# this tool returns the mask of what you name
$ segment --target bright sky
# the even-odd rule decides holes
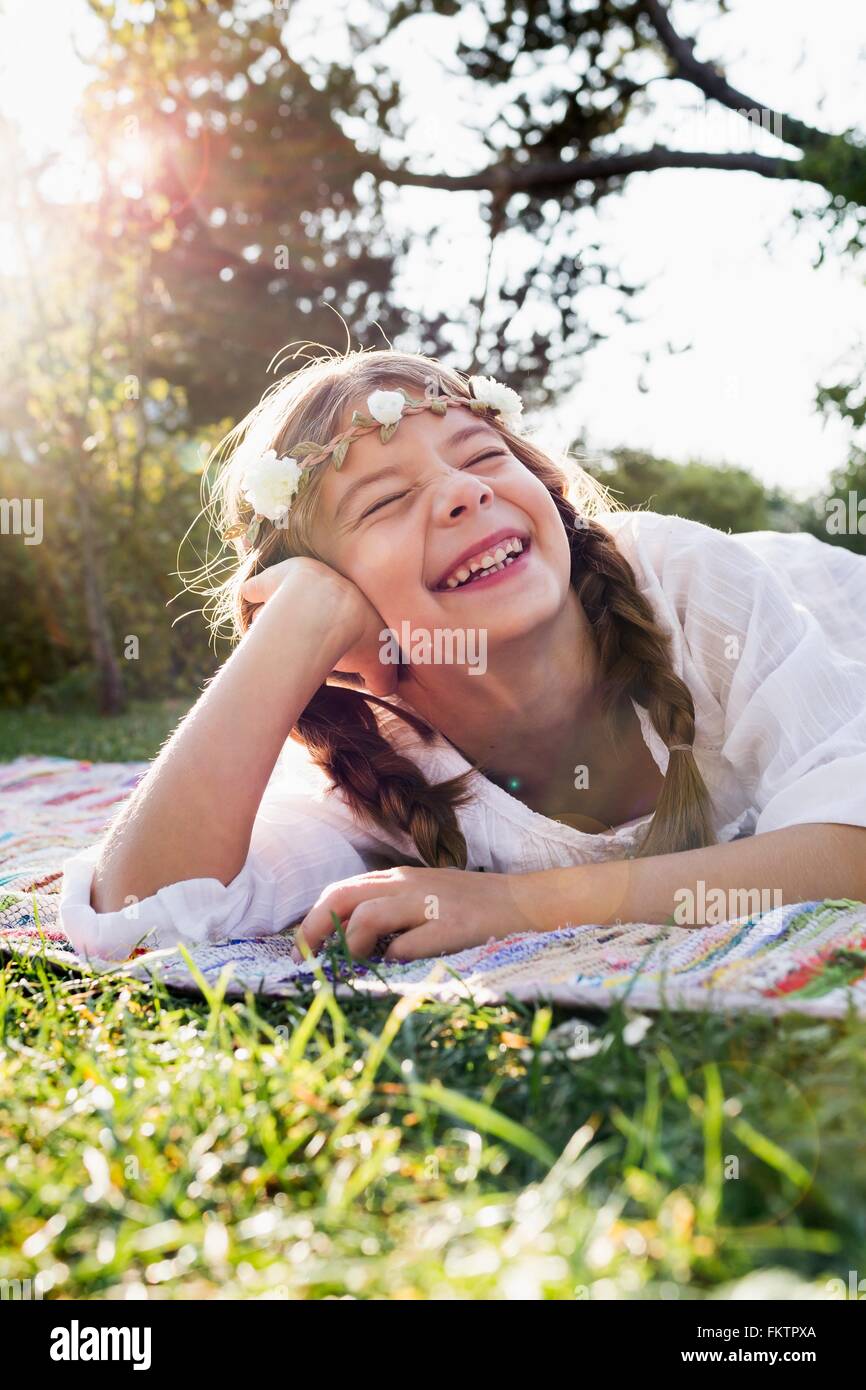
[[[642,303],[643,327],[623,330],[593,354],[570,406],[598,445],[628,444],[679,457],[722,459],[750,467],[762,480],[805,494],[819,485],[833,466],[846,461],[848,434],[843,425],[824,425],[811,406],[817,379],[844,380],[844,362],[859,343],[859,369],[866,360],[866,284],[863,270],[836,260],[812,269],[812,237],[777,231],[797,199],[797,186],[744,174],[671,171],[634,177],[621,200],[611,200],[604,222],[609,243],[621,249],[632,278],[654,278]],[[862,120],[863,63],[866,58],[866,13],[860,0],[734,0],[731,14],[708,26],[697,56],[725,59],[730,82],[750,95],[835,131]],[[657,357],[645,373],[646,394],[637,390],[633,351],[667,340],[694,345],[690,354]],[[671,143],[699,148],[702,118],[696,115],[693,127],[676,127]],[[735,116],[721,116],[723,134],[732,135],[731,122],[746,126]]]
[[[585,432],[594,449],[626,444],[679,458],[697,457],[743,464],[764,480],[807,494],[846,458],[848,437],[843,425],[823,424],[811,406],[817,380],[838,378],[858,343],[866,357],[866,288],[861,271],[837,261],[812,269],[813,239],[792,233],[786,216],[803,190],[746,174],[673,171],[633,177],[624,196],[610,200],[602,216],[604,242],[631,281],[649,281],[649,288],[632,306],[643,322],[629,328],[612,319],[610,339],[584,359],[582,383],[555,414],[563,435]],[[730,80],[750,95],[835,130],[862,118],[859,101],[866,44],[866,17],[860,0],[732,0],[730,13],[703,25],[698,56],[724,60]],[[17,118],[33,151],[67,140],[73,108],[88,74],[72,45],[85,54],[98,25],[80,0],[7,0],[0,21],[0,109]],[[454,299],[455,309],[477,290],[484,246],[471,198],[412,191],[395,196],[395,214],[420,231],[402,285],[408,296],[422,286],[434,305]],[[401,69],[412,64],[414,167],[471,168],[479,153],[458,126],[463,105],[453,84],[446,104],[436,99],[438,64],[460,33],[470,37],[475,17],[468,5],[456,20],[420,15],[391,58]],[[679,83],[667,93],[667,118],[640,127],[641,142],[666,141],[681,148],[723,148],[738,137],[742,148],[758,148],[748,127],[731,114],[696,111],[697,95]],[[685,33],[705,9],[700,0],[679,1],[672,13]],[[290,20],[289,43],[293,57],[302,56],[303,38],[293,39]],[[81,172],[70,159],[69,187],[80,186]],[[692,350],[672,356],[662,350],[666,342]],[[314,36],[321,57],[322,12]],[[645,368],[641,355],[654,348],[653,361]],[[762,149],[779,148],[766,136]]]
[[[53,146],[68,130],[75,105],[87,80],[88,70],[76,54],[76,48],[86,53],[91,39],[101,31],[101,26],[81,0],[4,0],[0,14],[0,108],[19,122],[28,142],[35,151]]]

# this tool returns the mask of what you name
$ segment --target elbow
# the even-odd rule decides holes
[[[122,852],[122,846],[115,844],[106,844],[96,861],[91,881],[89,901],[92,908],[98,915],[126,909],[148,897],[159,887],[159,883],[149,886],[140,866],[132,867],[129,854]]]
[[[110,871],[104,854],[98,860],[94,870],[90,894],[90,906],[98,915],[116,911],[137,900],[137,896],[128,891],[125,895],[123,890],[129,885],[118,880],[118,876]]]

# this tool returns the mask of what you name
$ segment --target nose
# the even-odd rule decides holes
[[[493,503],[494,495],[490,486],[481,479],[466,471],[449,468],[437,492],[434,508],[434,520],[441,525],[449,525],[475,513],[488,509]]]

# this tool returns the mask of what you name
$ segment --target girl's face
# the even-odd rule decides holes
[[[452,407],[442,417],[426,410],[404,417],[386,446],[373,430],[352,442],[341,470],[326,465],[310,539],[321,558],[360,588],[389,627],[399,632],[405,620],[415,629],[485,628],[490,646],[518,638],[550,621],[562,609],[570,588],[570,554],[565,529],[546,487],[516,458],[496,429],[471,411]]]

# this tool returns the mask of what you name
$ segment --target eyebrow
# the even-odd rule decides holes
[[[365,475],[347,488],[335,510],[335,520],[341,516],[350,501],[364,489],[399,471],[398,464],[389,464],[371,474]],[[479,433],[497,433],[489,424],[477,421],[456,430],[445,443],[446,448],[456,447]]]

